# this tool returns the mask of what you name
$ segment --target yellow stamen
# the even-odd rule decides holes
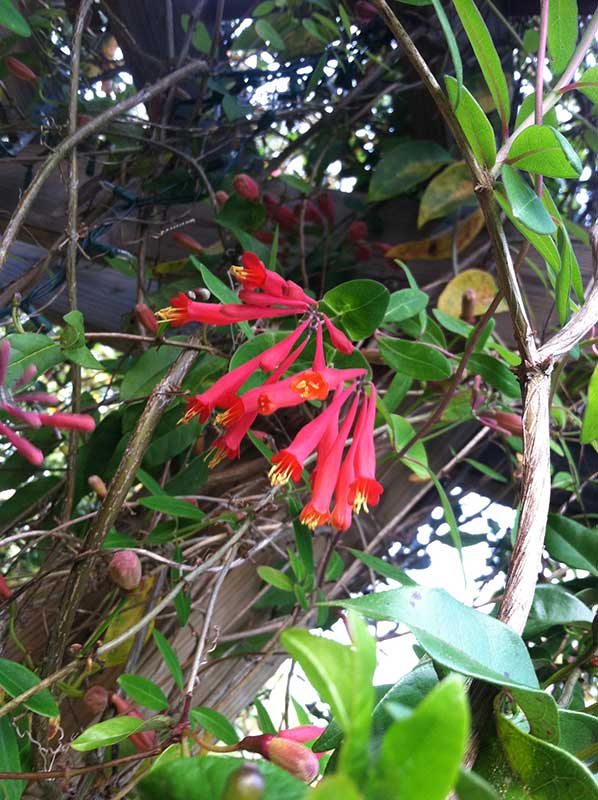
[[[205,460],[209,468],[211,469],[215,467],[223,461],[227,456],[226,448],[222,447],[212,447],[206,452]]]
[[[184,310],[170,306],[159,310],[155,312],[155,316],[162,321],[167,321],[171,322],[180,319],[183,315],[183,311]]]

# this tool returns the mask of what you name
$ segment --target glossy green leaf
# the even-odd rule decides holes
[[[515,122],[515,130],[522,124],[522,122],[535,113],[535,91],[524,97],[518,110]],[[543,124],[558,127],[558,120],[555,108],[552,108],[543,115]]]
[[[451,104],[467,140],[478,160],[489,168],[494,165],[496,158],[496,147],[495,136],[492,126],[485,113],[475,98],[466,87],[463,87],[460,101],[457,107],[458,83],[453,77],[445,76],[445,83]]]
[[[124,716],[118,716],[89,727],[79,736],[71,742],[72,749],[81,752],[86,752],[97,748],[110,746],[124,740],[144,727],[145,721],[136,717]]]
[[[565,137],[554,128],[547,125],[531,125],[524,129],[513,142],[509,150],[507,163],[516,168],[548,177],[577,178],[581,174],[582,165],[578,155]]]
[[[574,520],[555,514],[549,514],[548,519],[545,542],[546,549],[552,558],[573,568],[585,570],[598,577],[598,537],[595,529],[587,528]]]
[[[40,683],[40,678],[33,672],[23,665],[0,657],[0,686],[10,697],[15,698]],[[43,689],[23,703],[26,708],[37,714],[51,718],[59,716],[59,707],[48,689]]]
[[[403,800],[444,800],[454,786],[458,776],[459,767],[466,748],[469,729],[469,707],[463,680],[453,674],[440,683],[424,699],[411,715],[397,721],[390,727],[383,740],[372,788],[374,798],[399,797]]]
[[[156,348],[152,347],[142,354],[127,371],[121,384],[120,391],[121,400],[126,402],[136,399],[140,399],[149,395],[154,387],[179,355],[177,347],[168,347]]]
[[[538,234],[532,230],[515,217],[509,202],[500,187],[497,187],[495,194],[497,201],[509,219],[522,234],[527,241],[538,251],[550,266],[556,275],[560,268],[560,257],[558,249],[554,241],[551,236]]]
[[[404,571],[388,562],[373,555],[349,548],[349,552],[373,571],[382,576],[398,582],[403,585],[417,585],[417,582],[407,575]]]
[[[183,672],[177,655],[176,653],[164,635],[155,628],[152,634],[157,647],[163,658],[165,663],[173,677],[177,687],[182,691],[184,686]]]
[[[21,761],[17,736],[12,720],[7,716],[0,718],[0,772],[22,772]],[[28,781],[20,780],[0,780],[0,800],[20,800]]]
[[[503,130],[507,130],[510,105],[509,94],[504,70],[488,29],[476,5],[474,0],[453,0],[454,4],[479,64],[483,75],[497,108]]]
[[[10,360],[7,370],[5,382],[8,386],[19,377],[26,367],[32,364],[36,366],[40,375],[63,360],[61,349],[57,342],[45,335],[33,333],[11,334],[6,337],[11,346]]]
[[[271,734],[275,734],[279,731],[274,724],[267,710],[262,702],[256,698],[254,704],[258,715],[258,719],[260,730],[264,733]]]
[[[117,683],[132,700],[143,707],[151,710],[160,711],[165,710],[168,706],[168,700],[159,686],[152,681],[144,677],[131,674],[123,674],[117,679]]]
[[[593,372],[589,382],[587,403],[585,408],[581,433],[581,442],[585,444],[598,440],[598,367],[596,367]]]
[[[402,462],[419,477],[424,479],[428,478],[428,459],[424,443],[420,439],[406,452]],[[400,451],[415,435],[416,431],[408,420],[401,416],[396,414],[391,414],[390,417],[391,422],[390,429],[393,445],[396,451]]]
[[[463,88],[463,65],[459,48],[453,29],[440,0],[431,0],[446,39],[456,77],[456,89],[455,106],[457,109],[460,104]]]
[[[310,793],[310,800],[349,800],[362,800],[362,795],[357,788],[352,780],[344,775],[330,775],[320,782],[314,791]]]
[[[578,82],[578,89],[594,103],[598,103],[598,65],[594,65],[585,71],[581,76]]]
[[[553,75],[559,75],[564,71],[574,52],[577,40],[578,30],[578,17],[577,0],[550,0],[550,7],[548,17],[548,31],[547,42],[550,59],[550,65]]]
[[[201,521],[205,516],[203,512],[188,501],[171,497],[164,495],[143,497],[138,500],[139,504],[146,508],[171,516]]]
[[[336,602],[331,604],[352,609],[371,618],[401,623],[409,627],[430,657],[452,670],[499,685],[529,687],[537,690],[538,683],[530,657],[521,638],[507,626],[495,619],[460,603],[443,590],[419,586],[400,588]]]
[[[484,381],[510,398],[517,399],[521,397],[521,388],[518,379],[507,366],[496,358],[487,354],[481,353],[473,353],[468,362],[468,368],[471,373],[477,373],[481,375]]]
[[[29,37],[31,34],[31,29],[27,21],[16,9],[11,0],[0,0],[0,26],[4,27],[22,37]]]
[[[423,140],[424,141],[407,141],[399,145],[384,155],[375,168],[369,187],[368,200],[372,202],[388,199],[406,193],[430,177],[444,165],[450,163],[452,159],[448,152],[435,142]]]
[[[386,363],[397,372],[421,380],[427,380],[440,381],[449,378],[452,372],[451,363],[446,356],[429,346],[421,343],[383,337],[379,337],[377,341],[381,356]]]
[[[573,623],[586,623],[589,627],[593,618],[593,613],[585,604],[561,586],[548,584],[537,586],[533,603],[524,633],[524,638],[536,636],[557,625],[567,625]]]
[[[512,168],[508,165],[504,164],[501,171],[505,190],[514,217],[535,233],[544,234],[553,234],[556,230],[556,225],[548,214],[544,206],[530,185]]]
[[[564,750],[554,745],[540,740],[522,730],[499,713],[496,720],[498,737],[510,766],[525,787],[527,796],[536,800],[598,800],[598,786],[594,781],[592,774],[583,764]]]
[[[376,281],[365,279],[359,279],[342,283],[327,292],[324,296],[321,305],[326,306],[325,310],[329,310],[332,321],[341,327],[353,339],[362,339],[372,334],[384,318],[389,302],[390,294],[384,286]]]
[[[489,783],[476,773],[465,769],[460,769],[455,789],[458,800],[498,800],[498,795],[494,789]]]
[[[139,782],[138,787],[141,800],[212,800],[216,800],[221,797],[227,781],[232,772],[236,771],[243,762],[237,758],[228,756],[211,756],[207,755],[180,759],[166,764],[152,771]],[[254,763],[265,778],[265,790],[261,800],[302,800],[308,796],[309,789],[305,784],[281,768],[263,759]]]
[[[415,316],[427,307],[429,300],[428,294],[418,289],[403,289],[393,292],[390,296],[388,305],[384,319],[384,323],[397,323]]]
[[[239,742],[239,738],[232,724],[222,714],[215,710],[210,708],[198,706],[190,710],[189,716],[191,721],[195,727],[202,728],[212,734],[220,741],[227,745],[233,745]]]
[[[592,750],[598,743],[598,718],[589,713],[573,711],[560,708],[559,712],[560,732],[561,730],[560,747],[583,761],[588,756],[590,761],[596,757]]]
[[[289,576],[279,570],[266,566],[259,566],[257,569],[259,576],[267,583],[275,587],[284,591],[292,592],[294,586],[293,582]]]

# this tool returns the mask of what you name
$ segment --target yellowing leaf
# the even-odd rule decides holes
[[[470,172],[463,161],[450,165],[432,179],[426,188],[421,199],[418,218],[418,227],[420,228],[428,221],[448,215],[462,206],[475,200],[475,196]]]
[[[454,233],[453,228],[445,233],[427,239],[411,241],[396,245],[387,252],[386,257],[391,259],[442,260],[451,258]],[[456,241],[457,251],[461,252],[471,243],[482,229],[484,222],[482,211],[478,209],[457,226]]]
[[[125,600],[121,608],[109,625],[103,638],[104,643],[111,641],[126,631],[142,618],[146,609],[146,603],[150,595],[154,581],[153,577],[145,578],[139,589],[129,594]],[[104,658],[104,664],[109,667],[115,666],[125,663],[135,640],[135,635],[131,637],[118,646],[108,652]],[[148,627],[145,643],[152,634],[153,621]]]
[[[466,270],[460,273],[448,283],[438,299],[438,309],[451,316],[459,318],[462,310],[462,297],[465,291],[473,289],[475,293],[474,315],[479,316],[485,312],[497,293],[498,289],[493,276],[486,272],[475,268]],[[497,312],[508,310],[504,301],[498,307]]]

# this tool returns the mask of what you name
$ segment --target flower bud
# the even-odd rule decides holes
[[[203,253],[204,248],[197,240],[182,231],[175,231],[171,237],[173,242],[174,242],[182,248],[190,252],[198,254]]]
[[[264,230],[260,230],[253,234],[256,239],[261,242],[265,244],[272,244],[274,238],[272,232]]]
[[[357,247],[355,255],[358,260],[363,261],[367,261],[373,256],[373,252],[370,246],[364,242],[360,242]]]
[[[130,591],[136,589],[139,585],[142,575],[142,570],[140,561],[136,553],[130,550],[121,550],[112,557],[109,567],[109,574],[114,583],[126,591]]]
[[[12,596],[12,591],[5,581],[4,577],[0,573],[0,601],[5,600],[9,600]]]
[[[134,309],[136,319],[142,328],[151,336],[156,336],[158,331],[158,323],[154,312],[144,303],[137,303]]]
[[[368,235],[368,226],[363,220],[357,220],[352,222],[348,230],[348,236],[351,241],[356,242],[361,241],[366,239]]]
[[[100,476],[96,475],[91,475],[88,479],[88,485],[92,490],[100,499],[104,499],[107,494],[107,488],[104,482]]]
[[[264,192],[263,197],[263,202],[267,216],[270,217],[274,216],[276,210],[280,204],[277,196],[270,192]]]
[[[158,737],[156,731],[144,731],[133,734],[127,738],[134,745],[139,752],[145,752],[153,749],[158,743]],[[129,704],[125,699],[114,693],[110,697],[110,701],[115,707],[119,715],[128,716],[142,720],[143,718],[141,714]]]
[[[102,685],[94,685],[87,689],[83,698],[83,702],[88,711],[95,715],[102,714],[108,705],[109,696],[107,691]]]
[[[42,425],[65,430],[75,430],[85,432],[92,432],[95,428],[95,420],[91,416],[83,414],[57,413],[51,414],[39,413],[38,416]]]
[[[319,773],[319,763],[316,754],[300,743],[276,736],[269,741],[266,757],[271,761],[305,783],[311,783]]]
[[[520,415],[507,412],[497,411],[492,414],[497,423],[504,429],[513,435],[519,436],[523,436],[523,427],[522,418]]]
[[[261,800],[265,792],[265,780],[255,764],[245,763],[239,768],[232,772],[227,781],[225,787],[221,796],[221,800]]]
[[[249,176],[246,174],[242,173],[235,176],[233,180],[233,186],[236,192],[242,197],[252,202],[257,202],[260,197],[260,191],[256,182]]]
[[[304,217],[307,222],[314,224],[320,227],[324,225],[323,217],[318,208],[315,204],[308,200],[305,206],[305,212]]]
[[[335,218],[335,212],[333,203],[329,192],[322,192],[317,198],[316,202],[320,210],[328,220],[330,224],[334,224]]]
[[[5,59],[5,64],[6,66],[13,76],[19,79],[33,83],[37,82],[38,76],[25,64],[16,58],[10,56]]]
[[[357,0],[354,7],[357,20],[361,23],[366,25],[372,22],[378,15],[378,10],[374,5],[366,0]]]
[[[297,217],[291,209],[286,206],[279,206],[273,213],[274,218],[278,223],[282,229],[288,231],[292,230],[297,227],[298,221]]]
[[[228,201],[229,197],[228,193],[222,190],[220,190],[215,193],[215,199],[219,207],[224,206],[227,201]]]

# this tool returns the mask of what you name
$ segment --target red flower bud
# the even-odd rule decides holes
[[[265,230],[261,230],[254,233],[253,236],[259,241],[265,244],[271,244],[273,241],[273,234],[270,232]]]
[[[323,227],[324,221],[322,215],[317,207],[311,201],[307,201],[305,209],[305,220],[320,227]]]
[[[39,413],[38,416],[42,425],[66,430],[76,430],[84,432],[92,432],[95,428],[95,422],[92,416],[81,414],[57,413],[51,414]]]
[[[351,241],[356,242],[366,239],[368,235],[368,226],[363,220],[357,220],[352,222],[348,230],[348,236]]]
[[[319,772],[319,763],[316,754],[300,743],[276,736],[270,740],[267,749],[266,758],[305,783],[311,783],[317,776]]]
[[[335,218],[335,211],[331,196],[329,192],[322,192],[317,198],[316,202],[320,210],[328,220],[330,224],[334,224]]]
[[[5,581],[4,577],[0,573],[0,600],[9,600],[12,596],[12,591]]]
[[[275,209],[273,216],[283,230],[293,230],[298,225],[298,218],[291,209],[286,206],[280,206]]]
[[[155,336],[158,331],[158,323],[154,313],[145,303],[137,303],[134,310],[136,318],[143,329],[150,335]]]
[[[86,707],[92,714],[97,715],[102,714],[108,705],[109,696],[107,691],[102,685],[93,685],[84,693],[83,702]]]
[[[5,59],[6,66],[13,76],[21,80],[35,83],[38,79],[37,75],[26,65],[16,58],[10,56]]]
[[[100,476],[96,475],[91,475],[88,479],[88,485],[100,499],[104,499],[107,494],[107,488],[104,482]]]
[[[256,765],[246,763],[230,774],[220,799],[223,800],[261,800],[265,792],[265,784],[264,779]]]
[[[242,197],[252,202],[257,202],[260,197],[260,191],[256,182],[248,175],[242,173],[235,176],[233,180],[233,186],[236,192]]]
[[[156,747],[158,740],[156,731],[143,731],[143,732],[132,734],[128,738],[139,752],[145,752],[151,750]],[[115,707],[119,715],[128,716],[139,719],[143,719],[142,715],[125,700],[114,692],[110,697],[110,701]]]
[[[354,7],[357,20],[366,25],[372,22],[378,15],[378,10],[374,5],[366,0],[358,0]]]
[[[228,201],[229,197],[228,193],[222,190],[220,190],[215,193],[215,199],[219,207],[224,206],[227,201]]]
[[[109,567],[109,574],[114,583],[126,591],[130,591],[136,589],[139,585],[142,575],[142,570],[140,561],[136,553],[130,550],[121,550],[112,557]]]
[[[373,253],[371,247],[367,244],[362,242],[358,244],[355,253],[357,260],[364,261],[368,261],[372,257]]]
[[[523,436],[523,429],[522,418],[520,415],[507,412],[497,411],[492,415],[496,421],[500,426],[514,435],[519,436]]]
[[[204,248],[198,241],[189,235],[181,231],[175,231],[171,237],[173,241],[182,248],[190,252],[199,254],[203,252]]]
[[[272,216],[275,210],[279,205],[279,198],[271,192],[264,192],[263,197],[263,202],[266,212],[267,216]]]

